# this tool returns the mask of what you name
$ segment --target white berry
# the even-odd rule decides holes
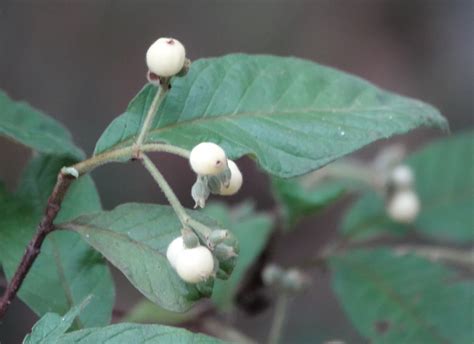
[[[405,188],[409,188],[413,185],[414,181],[414,175],[413,171],[409,166],[405,165],[400,165],[393,169],[391,173],[390,178],[391,181],[397,189]]]
[[[178,256],[181,252],[185,250],[185,246],[184,244],[183,237],[182,236],[175,238],[169,245],[166,254],[168,260],[173,268],[176,268],[176,264]]]
[[[224,171],[227,165],[227,159],[226,155],[224,151],[221,147],[216,144],[209,142],[202,142],[194,147],[191,151],[189,160],[191,167],[196,174],[201,175],[216,175]]]
[[[150,46],[146,54],[146,62],[150,71],[160,77],[170,77],[180,72],[184,66],[185,58],[185,48],[178,40],[171,38],[160,38]]]
[[[221,185],[220,191],[220,195],[232,195],[238,192],[242,185],[243,179],[242,175],[238,167],[233,160],[228,160],[228,166],[230,170],[231,174],[231,178],[228,187],[222,184]]]
[[[205,281],[213,273],[214,267],[214,259],[212,254],[209,249],[203,246],[199,246],[192,248],[187,248],[178,254],[176,265],[176,270],[178,274],[185,282],[192,283],[197,283]]]
[[[412,223],[416,218],[420,210],[420,202],[416,193],[410,190],[401,190],[403,191],[396,192],[390,200],[387,206],[387,213],[394,221],[402,223]]]

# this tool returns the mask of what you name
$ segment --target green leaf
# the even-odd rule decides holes
[[[472,314],[472,302],[474,283],[470,281],[459,282],[457,276],[448,269],[412,255],[400,257],[385,249],[376,250],[358,250],[331,258],[330,263],[333,273],[332,281],[334,289],[343,307],[357,329],[373,343],[470,343],[474,341]]]
[[[367,240],[378,235],[379,234],[384,233],[398,236],[407,234],[410,229],[405,225],[399,224],[392,221],[386,214],[384,200],[381,195],[379,195],[374,192],[368,192],[360,197],[346,213],[342,221],[341,230],[344,235],[354,241]]]
[[[59,231],[55,231],[46,237],[39,255],[27,276],[19,292],[20,298],[30,306],[37,314],[42,315],[50,311],[63,313],[90,294],[94,296],[94,306],[83,312],[78,321],[78,326],[91,326],[107,324],[110,320],[114,299],[114,285],[108,268],[103,259],[74,233]],[[17,195],[2,199],[0,206],[4,215],[0,216],[0,256],[6,276],[9,280],[13,275],[29,242],[35,233],[48,197],[55,183],[57,174],[60,168],[69,162],[67,159],[49,156],[39,156],[30,162],[22,179]],[[100,201],[95,187],[90,177],[84,176],[72,184],[65,198],[57,220],[66,220],[88,212],[100,210]]]
[[[166,250],[170,242],[180,235],[181,225],[171,207],[162,205],[129,203],[121,205],[112,210],[89,215],[82,216],[68,223],[62,224],[62,227],[76,231],[93,247],[106,257],[111,263],[119,269],[142,294],[155,303],[171,311],[182,312],[190,308],[195,301],[204,296],[210,296],[210,291],[201,284],[196,285],[188,284],[181,280],[169,263],[166,257]],[[213,221],[197,212],[190,212],[194,218],[213,225]],[[208,281],[212,285],[212,278]]]
[[[212,141],[222,146],[232,159],[248,154],[255,157],[267,172],[282,177],[292,177],[316,169],[373,141],[402,133],[423,125],[447,127],[446,121],[435,108],[416,100],[403,97],[384,91],[361,79],[339,71],[300,59],[261,55],[234,54],[217,58],[203,59],[194,62],[186,77],[173,80],[171,90],[159,110],[148,137],[148,142],[166,142],[189,149],[201,141]],[[113,121],[96,144],[95,155],[118,147],[131,144],[137,135],[156,91],[154,86],[146,85],[132,101],[124,114]]]
[[[474,240],[473,222],[474,196],[474,165],[473,161],[474,153],[474,132],[470,132],[440,140],[415,153],[408,158],[407,163],[415,170],[416,180],[416,190],[421,200],[422,210],[416,222],[416,228],[424,234],[437,237],[442,240],[454,240],[459,241]]]
[[[240,251],[238,260],[233,272],[229,279],[224,281],[218,280],[215,283],[212,299],[220,309],[227,310],[232,306],[234,296],[248,269],[263,250],[270,235],[272,228],[272,220],[270,216],[262,213],[256,213],[252,206],[246,203],[237,208],[229,209],[222,204],[209,204],[204,210],[205,213],[218,220],[237,237],[240,244]]]
[[[58,344],[94,344],[107,342],[109,344],[125,344],[132,343],[136,344],[155,343],[162,343],[185,344],[189,343],[204,344],[216,344],[225,342],[218,339],[201,334],[193,333],[184,329],[171,327],[162,325],[144,325],[129,323],[119,323],[121,324],[110,325],[102,328],[86,329],[66,334],[58,339]]]
[[[297,222],[299,220],[307,216],[318,212],[341,197],[345,192],[346,188],[343,182],[327,182],[309,186],[303,185],[299,179],[289,179],[273,178],[273,188],[276,198],[282,206],[283,214],[286,223],[285,230],[291,230]]]
[[[83,151],[76,147],[72,141],[71,135],[65,127],[52,118],[35,109],[23,102],[16,102],[9,98],[4,92],[0,91],[0,134],[8,137],[22,144],[42,153],[54,155],[65,155],[79,159],[84,157]]]
[[[68,330],[72,325],[74,320],[89,303],[92,297],[89,296],[78,305],[72,308],[62,317],[56,313],[47,313],[33,326],[31,334],[28,334],[23,341],[24,344],[30,344],[51,343]]]
[[[147,343],[200,343],[204,344],[219,343],[224,343],[218,339],[200,334],[196,334],[183,329],[159,325],[142,325],[130,323],[124,323],[98,328],[92,328],[66,333],[73,320],[84,306],[84,301],[81,306],[73,308],[64,317],[54,313],[49,313],[39,320],[37,324],[33,327],[32,332],[24,340],[24,344],[92,344],[102,343],[115,344],[127,344],[132,343],[136,344]]]
[[[460,242],[474,240],[474,234],[472,230],[474,201],[474,165],[470,159],[474,156],[474,133],[470,132],[439,140],[431,144],[409,156],[405,162],[413,168],[416,178],[416,190],[421,202],[421,211],[414,225],[415,229],[425,235],[441,240],[459,241]],[[355,238],[362,235],[366,238],[387,230],[393,233],[406,233],[407,228],[392,222],[386,215],[382,198],[373,194],[365,194],[352,208],[347,214],[342,227],[344,233]]]

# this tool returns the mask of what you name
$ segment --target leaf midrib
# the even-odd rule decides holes
[[[391,111],[389,112],[403,115],[406,114],[403,110],[414,108],[412,106],[398,107],[393,107],[383,106],[381,107],[370,107],[366,109],[350,108],[317,108],[319,109],[308,108],[296,109],[271,112],[260,111],[258,112],[242,112],[238,113],[216,114],[212,116],[206,116],[202,115],[191,119],[176,122],[167,126],[158,128],[153,128],[149,131],[149,135],[156,134],[184,126],[190,126],[197,123],[227,120],[231,121],[237,117],[255,117],[259,116],[266,117],[272,117],[292,114],[323,113],[353,113],[354,115],[360,112],[372,112]],[[110,146],[101,152],[105,152],[118,147],[124,146],[131,142],[137,133],[135,133],[124,140]],[[420,101],[419,108],[424,108],[427,106]],[[158,113],[159,116],[164,114]],[[144,117],[142,113],[140,117]]]

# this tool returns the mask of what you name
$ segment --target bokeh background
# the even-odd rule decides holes
[[[287,0],[275,1],[253,0],[148,1],[138,0],[0,0],[0,87],[14,99],[27,101],[65,124],[71,131],[77,144],[90,154],[100,134],[111,120],[123,111],[129,101],[145,82],[144,54],[150,43],[160,36],[174,36],[183,42],[191,59],[240,52],[298,56],[354,73],[387,89],[424,100],[438,107],[448,119],[453,133],[474,126],[473,86],[474,80],[474,0]],[[315,343],[340,338],[351,343],[363,342],[345,317],[330,290],[328,274],[315,270],[311,289],[296,298],[291,306],[283,341],[294,343]],[[137,164],[107,166],[93,172],[105,209],[129,201],[166,202],[152,181]],[[335,235],[341,209],[350,201],[346,200],[302,222],[295,234],[276,243],[273,250],[274,259],[287,266],[300,261]],[[241,162],[245,180],[242,192],[228,201],[233,204],[252,197],[259,210],[271,209],[274,203],[267,179],[252,161],[243,158]],[[0,343],[18,343],[30,329],[37,317],[19,301],[15,301],[7,316],[0,324]],[[160,166],[185,205],[193,206],[189,191],[193,181],[193,175],[182,160],[164,155],[158,157]],[[29,155],[29,151],[1,138],[0,176],[12,191]],[[272,312],[271,307],[253,315],[239,312],[226,320],[260,342],[265,338]],[[120,311],[128,310],[141,296],[117,272],[115,276],[118,284],[117,306]],[[414,148],[443,133],[423,129],[382,143],[401,141]],[[372,145],[358,153],[362,158],[371,156],[376,148]]]

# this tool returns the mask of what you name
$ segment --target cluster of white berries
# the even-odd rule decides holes
[[[171,265],[176,271],[180,277],[182,279],[186,282],[195,284],[206,280],[214,273],[214,258],[211,252],[207,247],[199,245],[190,248],[186,247],[182,235],[172,241],[167,248],[167,258]]]
[[[158,38],[149,48],[146,54],[146,62],[149,70],[147,76],[150,83],[157,85],[164,79],[170,78],[176,75],[180,76],[185,74],[189,67],[190,61],[186,57],[185,47],[177,40],[173,38]]]
[[[202,142],[194,147],[191,151],[189,161],[192,169],[197,175],[197,179],[192,190],[192,194],[197,206],[204,207],[206,201],[210,193],[219,195],[228,196],[237,193],[241,187],[243,182],[243,178],[241,173],[234,161],[228,159],[224,150],[217,144],[210,142]]]
[[[420,201],[414,189],[414,184],[415,178],[412,169],[406,165],[399,165],[392,170],[389,179],[389,188],[391,188],[386,208],[388,214],[394,221],[402,223],[412,223],[416,218],[420,210]]]

